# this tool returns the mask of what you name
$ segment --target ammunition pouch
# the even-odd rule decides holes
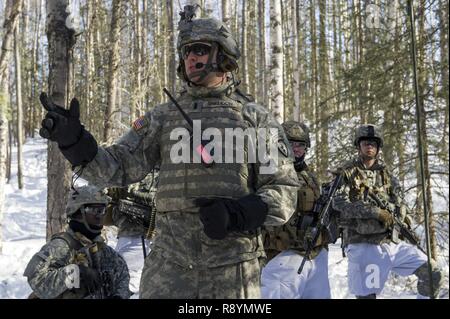
[[[312,188],[308,187],[302,187],[298,192],[298,210],[304,212],[308,212],[313,210],[313,207],[316,199],[317,199]]]
[[[354,228],[356,232],[362,235],[369,235],[386,233],[388,230],[383,224],[383,223],[376,219],[355,219],[356,223],[355,228]]]

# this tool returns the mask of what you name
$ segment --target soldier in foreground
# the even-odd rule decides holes
[[[41,136],[57,142],[62,153],[77,170],[83,167],[82,178],[100,187],[125,186],[142,180],[157,164],[161,167],[156,197],[157,215],[156,222],[158,231],[151,251],[145,262],[140,287],[140,298],[260,298],[260,269],[259,258],[265,256],[259,228],[263,225],[280,225],[286,222],[296,209],[298,180],[290,156],[291,150],[281,127],[266,108],[253,102],[237,88],[236,72],[240,55],[237,44],[227,27],[217,19],[193,19],[195,15],[190,5],[181,14],[177,47],[179,58],[178,74],[184,84],[184,90],[176,100],[155,107],[133,123],[132,129],[110,147],[99,147],[94,137],[80,124],[78,100],[73,99],[69,110],[53,104],[45,94],[41,94],[41,102],[48,112],[40,132]],[[251,162],[247,153],[249,149],[238,149],[236,143],[226,144],[214,148],[214,153],[204,150],[212,138],[194,145],[192,125],[200,123],[202,128],[210,128],[223,137],[226,129],[251,129],[256,133],[255,154],[264,149],[271,152]],[[173,160],[173,149],[182,150],[189,160]],[[227,149],[237,155],[228,162],[217,156],[227,154]],[[173,132],[191,132],[173,137]],[[242,162],[237,160],[238,155],[245,155]]]
[[[358,156],[338,169],[338,174],[343,174],[344,184],[334,202],[334,208],[340,211],[340,220],[343,231],[343,241],[348,258],[348,280],[350,292],[362,299],[374,299],[381,292],[391,270],[401,276],[417,275],[418,279],[417,286],[419,297],[430,297],[430,278],[428,274],[427,256],[419,247],[418,242],[411,230],[406,207],[402,199],[402,192],[397,180],[379,158],[379,152],[383,146],[383,138],[378,127],[370,124],[364,124],[356,128],[354,140],[354,144],[358,151]],[[437,294],[443,277],[439,269],[433,263],[433,270],[432,274],[434,290]]]
[[[261,285],[262,297],[276,299],[327,299],[331,298],[328,276],[328,256],[327,235],[323,232],[315,245],[301,274],[296,273],[305,255],[306,247],[305,240],[317,219],[313,210],[315,202],[319,199],[321,191],[319,181],[304,160],[308,149],[311,145],[308,129],[305,124],[293,121],[283,123],[283,127],[293,150],[295,158],[294,166],[299,180],[297,210],[288,222],[282,226],[272,227],[266,227],[263,231],[264,245],[269,262],[262,270]]]
[[[129,275],[127,266],[123,258],[110,247],[106,245],[100,234],[108,198],[91,186],[83,186],[71,192],[66,208],[66,213],[70,224],[65,232],[57,234],[32,257],[25,270],[24,275],[33,291],[32,298],[52,299],[128,299],[132,293],[128,290],[129,280]]]

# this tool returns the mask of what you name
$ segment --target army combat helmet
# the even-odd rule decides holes
[[[371,124],[363,124],[356,128],[355,132],[354,143],[355,147],[359,148],[359,144],[361,140],[368,139],[372,139],[376,141],[378,145],[378,149],[382,148],[383,144],[383,139],[382,134],[380,128],[375,125]]]
[[[85,217],[85,206],[90,205],[102,205],[106,206],[111,199],[97,188],[92,186],[86,185],[76,189],[72,189],[69,195],[66,207],[66,216],[71,220],[77,212],[81,213],[82,220],[86,228],[90,231],[94,233],[98,233],[101,231],[99,229],[95,229],[88,224]]]
[[[282,126],[285,132],[288,139],[288,140],[292,141],[296,141],[305,143],[307,148],[310,148],[311,144],[310,140],[309,131],[308,127],[303,123],[295,121],[287,121],[282,124]]]
[[[205,42],[211,45],[211,49],[207,63],[204,65],[204,69],[192,76],[200,76],[201,80],[211,72],[232,72],[238,68],[237,60],[240,58],[240,52],[236,42],[227,26],[219,20],[214,18],[207,18],[193,19],[195,16],[195,10],[200,6],[184,5],[184,11],[180,12],[180,20],[178,24],[179,35],[177,41],[177,50],[179,57],[179,64],[177,70],[178,76],[184,80],[189,81],[185,71],[184,61],[182,53],[183,47],[191,43],[198,42]],[[217,51],[217,61],[213,64],[212,59]],[[203,68],[202,64],[199,68]]]

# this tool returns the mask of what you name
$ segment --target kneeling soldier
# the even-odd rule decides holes
[[[109,198],[90,186],[83,186],[71,192],[66,208],[66,214],[69,220],[68,231],[57,234],[34,255],[28,264],[24,273],[34,293],[29,298],[56,299],[128,299],[131,294],[128,288],[129,284],[129,275],[127,266],[123,258],[110,247],[105,244],[100,234],[102,228],[105,211]]]

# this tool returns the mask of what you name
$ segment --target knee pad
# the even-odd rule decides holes
[[[418,282],[417,287],[419,295],[425,296],[432,297],[430,291],[430,277],[428,271],[428,263],[426,262],[420,266],[414,273],[418,278]],[[435,299],[438,295],[438,292],[442,283],[443,277],[441,272],[433,262],[432,264],[432,277],[434,297]]]

